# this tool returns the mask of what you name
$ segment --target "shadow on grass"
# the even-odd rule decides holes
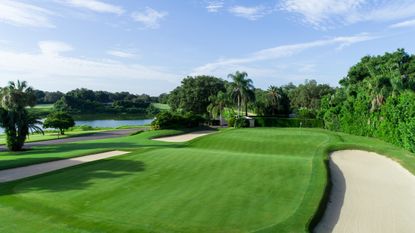
[[[101,160],[63,169],[40,175],[16,181],[0,184],[0,196],[7,195],[12,195],[18,193],[22,193],[36,191],[55,192],[59,192],[73,190],[82,190],[87,188],[95,183],[99,182],[104,179],[115,179],[136,174],[145,170],[145,166],[144,162],[140,161],[121,159],[107,159],[105,160]]]
[[[330,191],[329,201],[328,202],[327,207],[321,220],[313,231],[315,233],[328,233],[333,232],[334,228],[338,222],[343,204],[346,190],[346,183],[345,178],[342,172],[338,166],[330,159],[330,167],[332,187]]]

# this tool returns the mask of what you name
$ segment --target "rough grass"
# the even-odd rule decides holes
[[[20,166],[25,159],[37,162],[51,158],[55,159],[89,153],[98,150],[122,149],[133,151],[127,155],[83,165],[32,178],[0,185],[0,232],[188,232],[307,232],[312,218],[317,212],[327,184],[327,172],[325,164],[328,152],[338,149],[354,148],[372,150],[392,157],[400,162],[411,171],[415,173],[415,157],[411,154],[378,140],[312,129],[287,129],[262,128],[229,130],[200,138],[188,143],[164,143],[148,139],[165,134],[176,134],[181,131],[157,131],[145,132],[129,137],[67,144],[40,148],[17,155],[0,152],[0,167]]]

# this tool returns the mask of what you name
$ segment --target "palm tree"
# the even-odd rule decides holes
[[[29,130],[33,130],[38,131],[39,128],[36,125],[38,121],[35,116],[30,116],[26,109],[27,106],[33,107],[37,101],[32,88],[27,86],[27,84],[24,80],[23,82],[17,81],[17,83],[13,82],[9,82],[9,85],[1,89],[0,96],[1,120],[0,124],[5,130],[7,138],[7,145],[10,150],[15,151],[21,150],[28,134],[29,134]]]
[[[213,115],[211,116],[215,117],[219,116],[220,124],[220,126],[223,126],[223,118],[222,114],[225,108],[228,103],[228,98],[226,94],[221,91],[215,96],[215,95],[209,97],[209,101],[212,102],[208,105],[207,110]]]
[[[245,116],[248,116],[248,103],[251,102],[255,102],[255,97],[256,99],[255,92],[253,86],[249,88],[245,91],[245,93],[243,99],[245,110]]]
[[[241,108],[242,102],[243,100],[246,107],[249,101],[249,97],[250,93],[254,88],[252,82],[252,80],[248,78],[247,79],[248,75],[246,72],[242,72],[236,71],[236,73],[234,74],[229,74],[228,77],[232,79],[231,86],[231,90],[232,96],[236,99],[238,108],[238,116],[242,115],[241,114]]]
[[[281,95],[279,91],[278,87],[272,85],[268,88],[267,93],[267,95],[272,107],[272,115],[275,115],[275,109],[279,110],[278,109],[279,101],[281,97]]]

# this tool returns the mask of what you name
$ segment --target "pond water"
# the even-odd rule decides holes
[[[85,125],[94,127],[98,127],[113,128],[123,126],[133,126],[150,124],[153,120],[154,119],[140,119],[138,120],[83,120],[75,121],[76,125]]]
[[[122,126],[134,126],[150,124],[153,120],[154,119],[140,119],[136,120],[79,120],[75,121],[75,122],[77,126],[84,125],[95,127],[110,128],[114,128]],[[0,134],[4,132],[3,128],[0,128]]]

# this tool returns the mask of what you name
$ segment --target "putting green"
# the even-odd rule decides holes
[[[166,133],[171,135],[174,131],[147,132],[125,138],[76,143],[39,149],[35,155],[28,152],[22,154],[27,160],[33,156],[38,159],[52,151],[56,152],[54,157],[69,157],[92,150],[91,145],[107,145],[106,149],[129,149],[133,152],[127,155],[83,165],[20,181],[0,185],[0,232],[177,232],[307,232],[311,220],[318,208],[327,182],[325,161],[328,150],[346,147],[365,147],[370,150],[374,146],[389,153],[411,169],[415,161],[412,155],[380,141],[318,130],[280,129],[265,128],[261,129],[250,129],[228,130],[196,139],[188,143],[165,143],[152,141],[148,138]],[[72,151],[70,147],[82,149]],[[10,153],[7,158],[6,162],[10,162]]]

